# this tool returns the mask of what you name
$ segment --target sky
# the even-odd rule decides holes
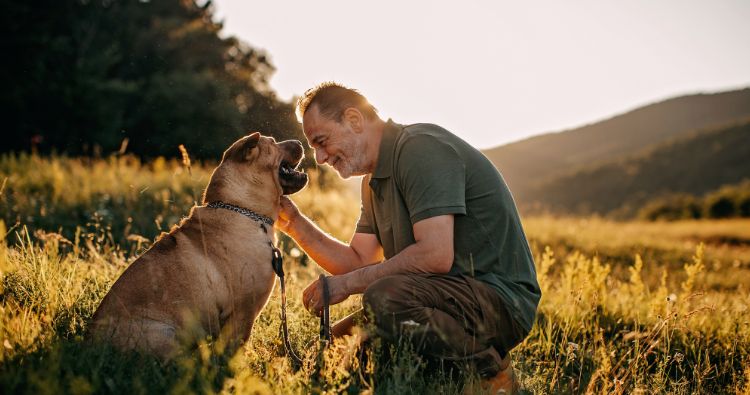
[[[213,0],[216,18],[224,23],[223,35],[234,35],[252,46],[267,51],[276,70],[270,85],[284,101],[323,81],[336,81],[361,91],[384,117],[403,124],[425,122],[440,124],[478,148],[489,148],[542,133],[560,131],[601,120],[650,103],[685,94],[722,91],[750,86],[750,0],[668,0],[464,1],[381,0],[376,2],[349,0],[286,1]]]

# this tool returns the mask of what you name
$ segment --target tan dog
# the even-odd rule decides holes
[[[221,201],[276,220],[282,195],[296,192],[306,185],[307,175],[294,170],[304,154],[301,144],[296,141],[276,142],[271,138],[254,133],[235,142],[224,154],[221,162],[212,175],[204,195],[203,206],[194,206],[188,218],[162,237],[130,266],[115,283],[94,314],[90,327],[90,336],[97,340],[106,340],[121,349],[138,349],[152,353],[165,360],[174,356],[182,342],[191,342],[209,335],[232,352],[249,337],[254,320],[266,303],[274,284],[271,243],[276,244],[272,226],[231,210],[207,207],[207,203]]]

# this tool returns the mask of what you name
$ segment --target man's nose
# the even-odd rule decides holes
[[[323,165],[328,157],[328,156],[323,149],[315,149],[315,153],[316,163]]]

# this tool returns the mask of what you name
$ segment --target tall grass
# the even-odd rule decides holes
[[[689,261],[700,244],[705,244],[704,257],[706,268],[702,277],[702,283],[707,289],[739,292],[750,288],[750,219],[676,221],[672,222],[656,222],[640,221],[620,222],[605,220],[597,217],[577,218],[533,217],[524,219],[524,227],[530,238],[531,245],[539,254],[549,245],[559,257],[578,251],[587,252],[611,263],[613,275],[622,280],[629,276],[628,265],[633,262],[633,257],[637,252],[643,260],[644,281],[653,287],[658,286],[661,280],[661,272],[666,269],[671,273],[668,279],[670,287],[678,287],[685,275],[680,271],[684,262]]]
[[[47,158],[23,154],[3,154],[0,158],[0,218],[10,228],[16,230],[21,226],[27,226],[37,239],[52,231],[72,243],[86,243],[79,239],[82,235],[106,237],[111,244],[130,250],[138,250],[185,217],[192,206],[200,203],[214,164],[192,165],[189,172],[182,160],[158,158],[146,164],[135,157],[113,155],[104,159],[74,158],[55,156]],[[351,197],[340,193],[325,193],[324,186],[345,191],[331,176],[314,169],[308,172],[310,179],[309,187],[292,197],[308,209],[308,214],[337,237],[346,238],[355,229],[350,218],[358,216],[358,208],[351,205]]]
[[[286,357],[279,333],[279,301],[278,288],[256,322],[251,340],[235,355],[223,355],[209,339],[179,359],[164,365],[148,356],[87,344],[83,338],[89,318],[115,279],[152,239],[132,236],[150,234],[118,218],[136,211],[154,236],[159,230],[154,220],[161,216],[164,230],[185,214],[205,185],[208,169],[194,165],[190,175],[175,162],[142,164],[132,159],[112,158],[97,161],[21,156],[0,158],[0,179],[8,179],[1,194],[5,220],[0,228],[0,296],[0,387],[3,393],[427,393],[460,393],[469,376],[431,369],[430,363],[411,352],[407,341],[396,345],[372,344],[360,350],[350,337],[334,343],[322,356],[318,356],[317,319],[303,309],[298,295],[320,272],[286,239],[290,328],[293,346],[305,359],[304,367],[295,373]],[[536,393],[750,393],[750,295],[742,279],[727,283],[722,274],[736,275],[750,263],[741,243],[718,244],[716,236],[743,239],[749,222],[682,222],[675,228],[650,228],[646,223],[613,223],[597,220],[537,218],[524,221],[535,250],[539,282],[543,290],[538,319],[528,338],[511,355],[525,391]],[[295,199],[304,212],[312,213],[323,228],[342,239],[350,237],[358,212],[357,200],[343,191],[312,184]],[[122,204],[108,206],[112,217],[101,215],[97,226],[65,219],[68,209],[78,210],[88,222],[100,207],[104,195]],[[358,308],[359,296],[331,308],[334,320]],[[168,191],[170,202],[160,201],[161,191]],[[117,184],[133,182],[136,188]]]

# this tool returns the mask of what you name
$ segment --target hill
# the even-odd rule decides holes
[[[597,213],[601,214],[614,213],[620,216],[631,216],[644,204],[655,197],[676,193],[702,195],[723,185],[736,183],[750,176],[750,121],[732,126],[696,133],[647,148],[633,155],[592,166],[585,167],[531,188],[528,200],[522,203],[528,207],[543,207],[552,211],[580,214]]]
[[[648,105],[606,120],[563,132],[545,134],[484,151],[500,170],[519,201],[540,200],[539,192],[548,190],[542,186],[551,182],[558,186],[563,185],[555,179],[576,172],[593,173],[600,163],[623,159],[649,147],[694,133],[698,130],[708,130],[750,118],[750,88],[740,90],[709,94],[699,94],[679,97]],[[674,162],[672,166],[683,166],[678,162]],[[605,184],[599,189],[608,190]],[[605,201],[605,207],[613,206]],[[549,187],[557,191],[559,187]],[[669,182],[663,186],[669,188]]]

